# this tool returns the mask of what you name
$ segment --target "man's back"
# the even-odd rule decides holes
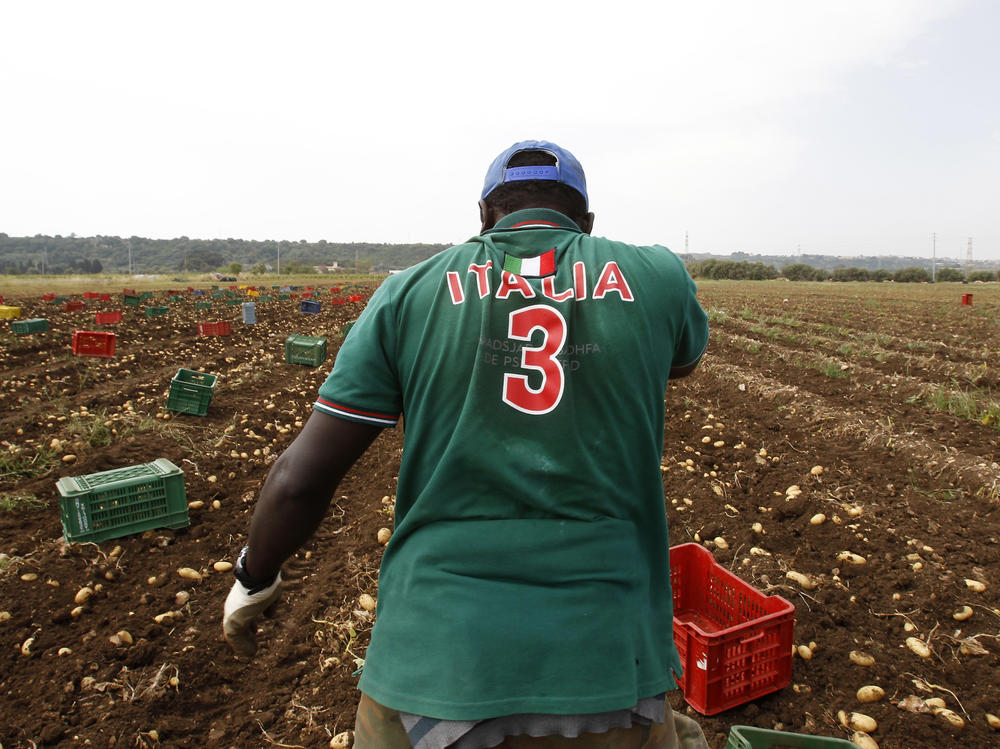
[[[488,232],[387,280],[344,344],[339,365],[321,390],[319,404],[345,414],[405,415],[406,435],[397,496],[395,533],[385,553],[380,578],[380,610],[360,688],[376,699],[412,712],[456,719],[519,712],[594,712],[618,707],[673,686],[670,671],[679,669],[672,641],[666,527],[659,462],[663,430],[663,395],[671,367],[697,360],[704,347],[704,317],[681,261],[662,247],[640,248],[591,237],[558,212],[540,209],[513,213]],[[595,694],[593,679],[607,686]],[[613,636],[614,648],[599,644]]]

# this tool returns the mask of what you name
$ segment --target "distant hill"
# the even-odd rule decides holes
[[[735,252],[728,254],[696,253],[685,253],[680,256],[686,261],[702,261],[712,259],[723,261],[763,263],[772,266],[779,271],[784,267],[795,264],[809,265],[814,268],[833,271],[839,268],[862,268],[870,271],[883,270],[891,272],[908,268],[924,268],[930,272],[932,263],[931,258],[924,257],[872,256],[835,256],[812,254],[782,255],[766,255]],[[936,269],[949,268],[964,269],[964,260],[938,257],[936,261]],[[993,270],[1000,269],[1000,261],[974,261],[971,266],[971,270]]]
[[[280,264],[282,271],[301,272],[318,265],[338,265],[348,270],[385,272],[408,267],[446,249],[446,244],[335,243],[279,240],[193,239],[184,236],[166,240],[137,237],[98,236],[90,237],[36,235],[32,237],[12,237],[0,232],[0,274],[128,272],[131,253],[131,270],[137,273],[205,272],[228,268],[231,263],[240,263],[245,270],[258,269],[272,271]],[[789,255],[765,255],[734,252],[729,254],[689,253],[681,256],[691,262],[710,260],[756,263],[772,266],[777,270],[789,265],[800,264],[831,271],[841,268],[893,271],[917,267],[931,270],[931,259],[923,257],[868,256],[842,257],[811,254]],[[964,268],[964,261],[939,257],[936,268]],[[1000,261],[973,261],[972,270],[994,270],[1000,268]]]
[[[326,242],[220,239],[207,240],[184,237],[162,240],[137,237],[98,236],[94,237],[54,236],[12,237],[0,232],[0,273],[43,273],[62,273],[71,272],[128,272],[130,253],[132,271],[138,273],[201,272],[227,268],[232,263],[239,263],[247,270],[260,265],[271,271],[280,263],[282,271],[304,270],[316,265],[331,266],[335,264],[350,270],[385,271],[408,267],[448,247],[441,244],[332,243]]]

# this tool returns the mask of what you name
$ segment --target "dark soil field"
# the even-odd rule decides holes
[[[69,298],[86,306],[70,312],[32,292],[4,294],[25,318],[47,318],[49,331],[16,336],[9,320],[0,321],[0,739],[2,747],[327,747],[333,736],[354,726],[357,661],[363,657],[373,616],[358,601],[362,593],[377,597],[380,528],[390,528],[402,430],[386,430],[339,487],[332,512],[320,532],[286,568],[287,591],[260,627],[261,649],[253,662],[233,655],[221,637],[221,608],[233,577],[214,564],[234,561],[267,468],[297,434],[336,355],[344,327],[362,311],[364,300],[334,306],[329,289],[316,289],[322,311],[303,315],[297,299],[257,302],[257,324],[240,323],[240,307],[215,298],[212,309],[194,311],[196,297],[184,287],[143,302],[169,307],[168,314],[147,318],[142,307],[124,307],[120,288],[106,301],[82,297],[83,287]],[[837,713],[863,712],[878,723],[870,736],[884,749],[1000,746],[986,714],[1000,715],[1000,430],[1000,289],[987,285],[705,283],[700,296],[712,323],[712,341],[700,370],[669,388],[662,468],[672,543],[698,542],[748,584],[789,601],[796,611],[791,685],[710,717],[698,716],[714,749],[722,747],[733,724],[849,739]],[[64,542],[56,480],[153,461],[164,457],[183,470],[190,526],[141,532],[95,544]],[[176,414],[165,409],[171,382],[179,367],[219,375],[207,415]],[[292,333],[327,337],[328,357],[317,367],[284,362],[284,341]],[[74,356],[71,342],[73,329],[117,332],[114,358]],[[229,336],[198,336],[198,322],[231,321]],[[120,324],[95,326],[95,311],[123,310]],[[863,704],[856,694],[866,684],[883,688],[883,698]],[[852,650],[872,657],[867,667],[850,660]],[[368,298],[372,285],[340,291]],[[676,709],[688,709],[679,690],[671,696]],[[926,646],[923,656],[906,644],[910,637]],[[198,571],[200,580],[180,576],[182,567]],[[975,304],[960,305],[960,294],[972,292]]]

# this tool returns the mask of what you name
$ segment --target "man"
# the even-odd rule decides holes
[[[398,478],[395,530],[382,558],[376,619],[362,677],[355,745],[358,749],[581,746],[675,747],[679,734],[665,697],[681,667],[673,641],[667,529],[660,467],[666,383],[693,371],[707,344],[707,321],[682,262],[664,247],[637,247],[589,236],[593,225],[583,170],[571,153],[550,142],[528,140],[506,149],[489,168],[480,202],[481,234],[384,281],[347,337],[303,431],[275,464],[263,487],[225,611],[224,632],[235,650],[253,653],[252,619],[279,596],[281,564],[315,531],[341,478],[377,435],[405,414],[405,445]],[[685,748],[707,746],[696,723],[678,715]]]

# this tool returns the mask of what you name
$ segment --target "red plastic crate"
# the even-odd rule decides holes
[[[290,293],[289,295],[290,299],[298,299],[300,295],[297,293]]]
[[[116,337],[115,333],[93,331],[75,330],[72,339],[72,350],[75,355],[105,357],[112,357],[115,351]]]
[[[339,287],[330,287],[330,292],[333,294],[340,293],[342,289],[338,286]]]
[[[130,296],[136,296],[136,290],[133,288],[124,288],[123,291],[123,295]]]
[[[313,292],[311,291],[306,291],[301,294],[302,299],[309,299],[313,297]]]
[[[204,322],[198,324],[198,334],[201,336],[219,336],[231,334],[231,325],[229,321],[220,321],[218,322]]]
[[[95,299],[99,297],[98,293],[94,292],[83,292],[81,296],[85,299]]]
[[[122,313],[119,309],[118,311],[102,312],[95,312],[95,324],[99,325],[120,323],[122,319]]]
[[[84,308],[85,304],[81,301],[66,301],[63,305],[64,311],[76,311]]]
[[[671,581],[674,609],[673,632],[684,672],[678,683],[688,703],[702,715],[713,715],[786,687],[791,682],[794,606],[782,597],[765,595],[716,562],[711,552],[698,544],[689,543],[670,548]]]
[[[360,302],[364,300],[364,296],[362,295],[349,295],[348,297],[348,301],[351,302]]]
[[[348,300],[344,297],[332,297],[330,301],[331,305],[338,306],[346,304]]]
[[[112,296],[108,293],[102,293],[97,297],[101,301],[110,301]]]
[[[51,301],[55,299],[55,294],[53,293],[47,293],[42,295],[42,300],[45,301]]]

